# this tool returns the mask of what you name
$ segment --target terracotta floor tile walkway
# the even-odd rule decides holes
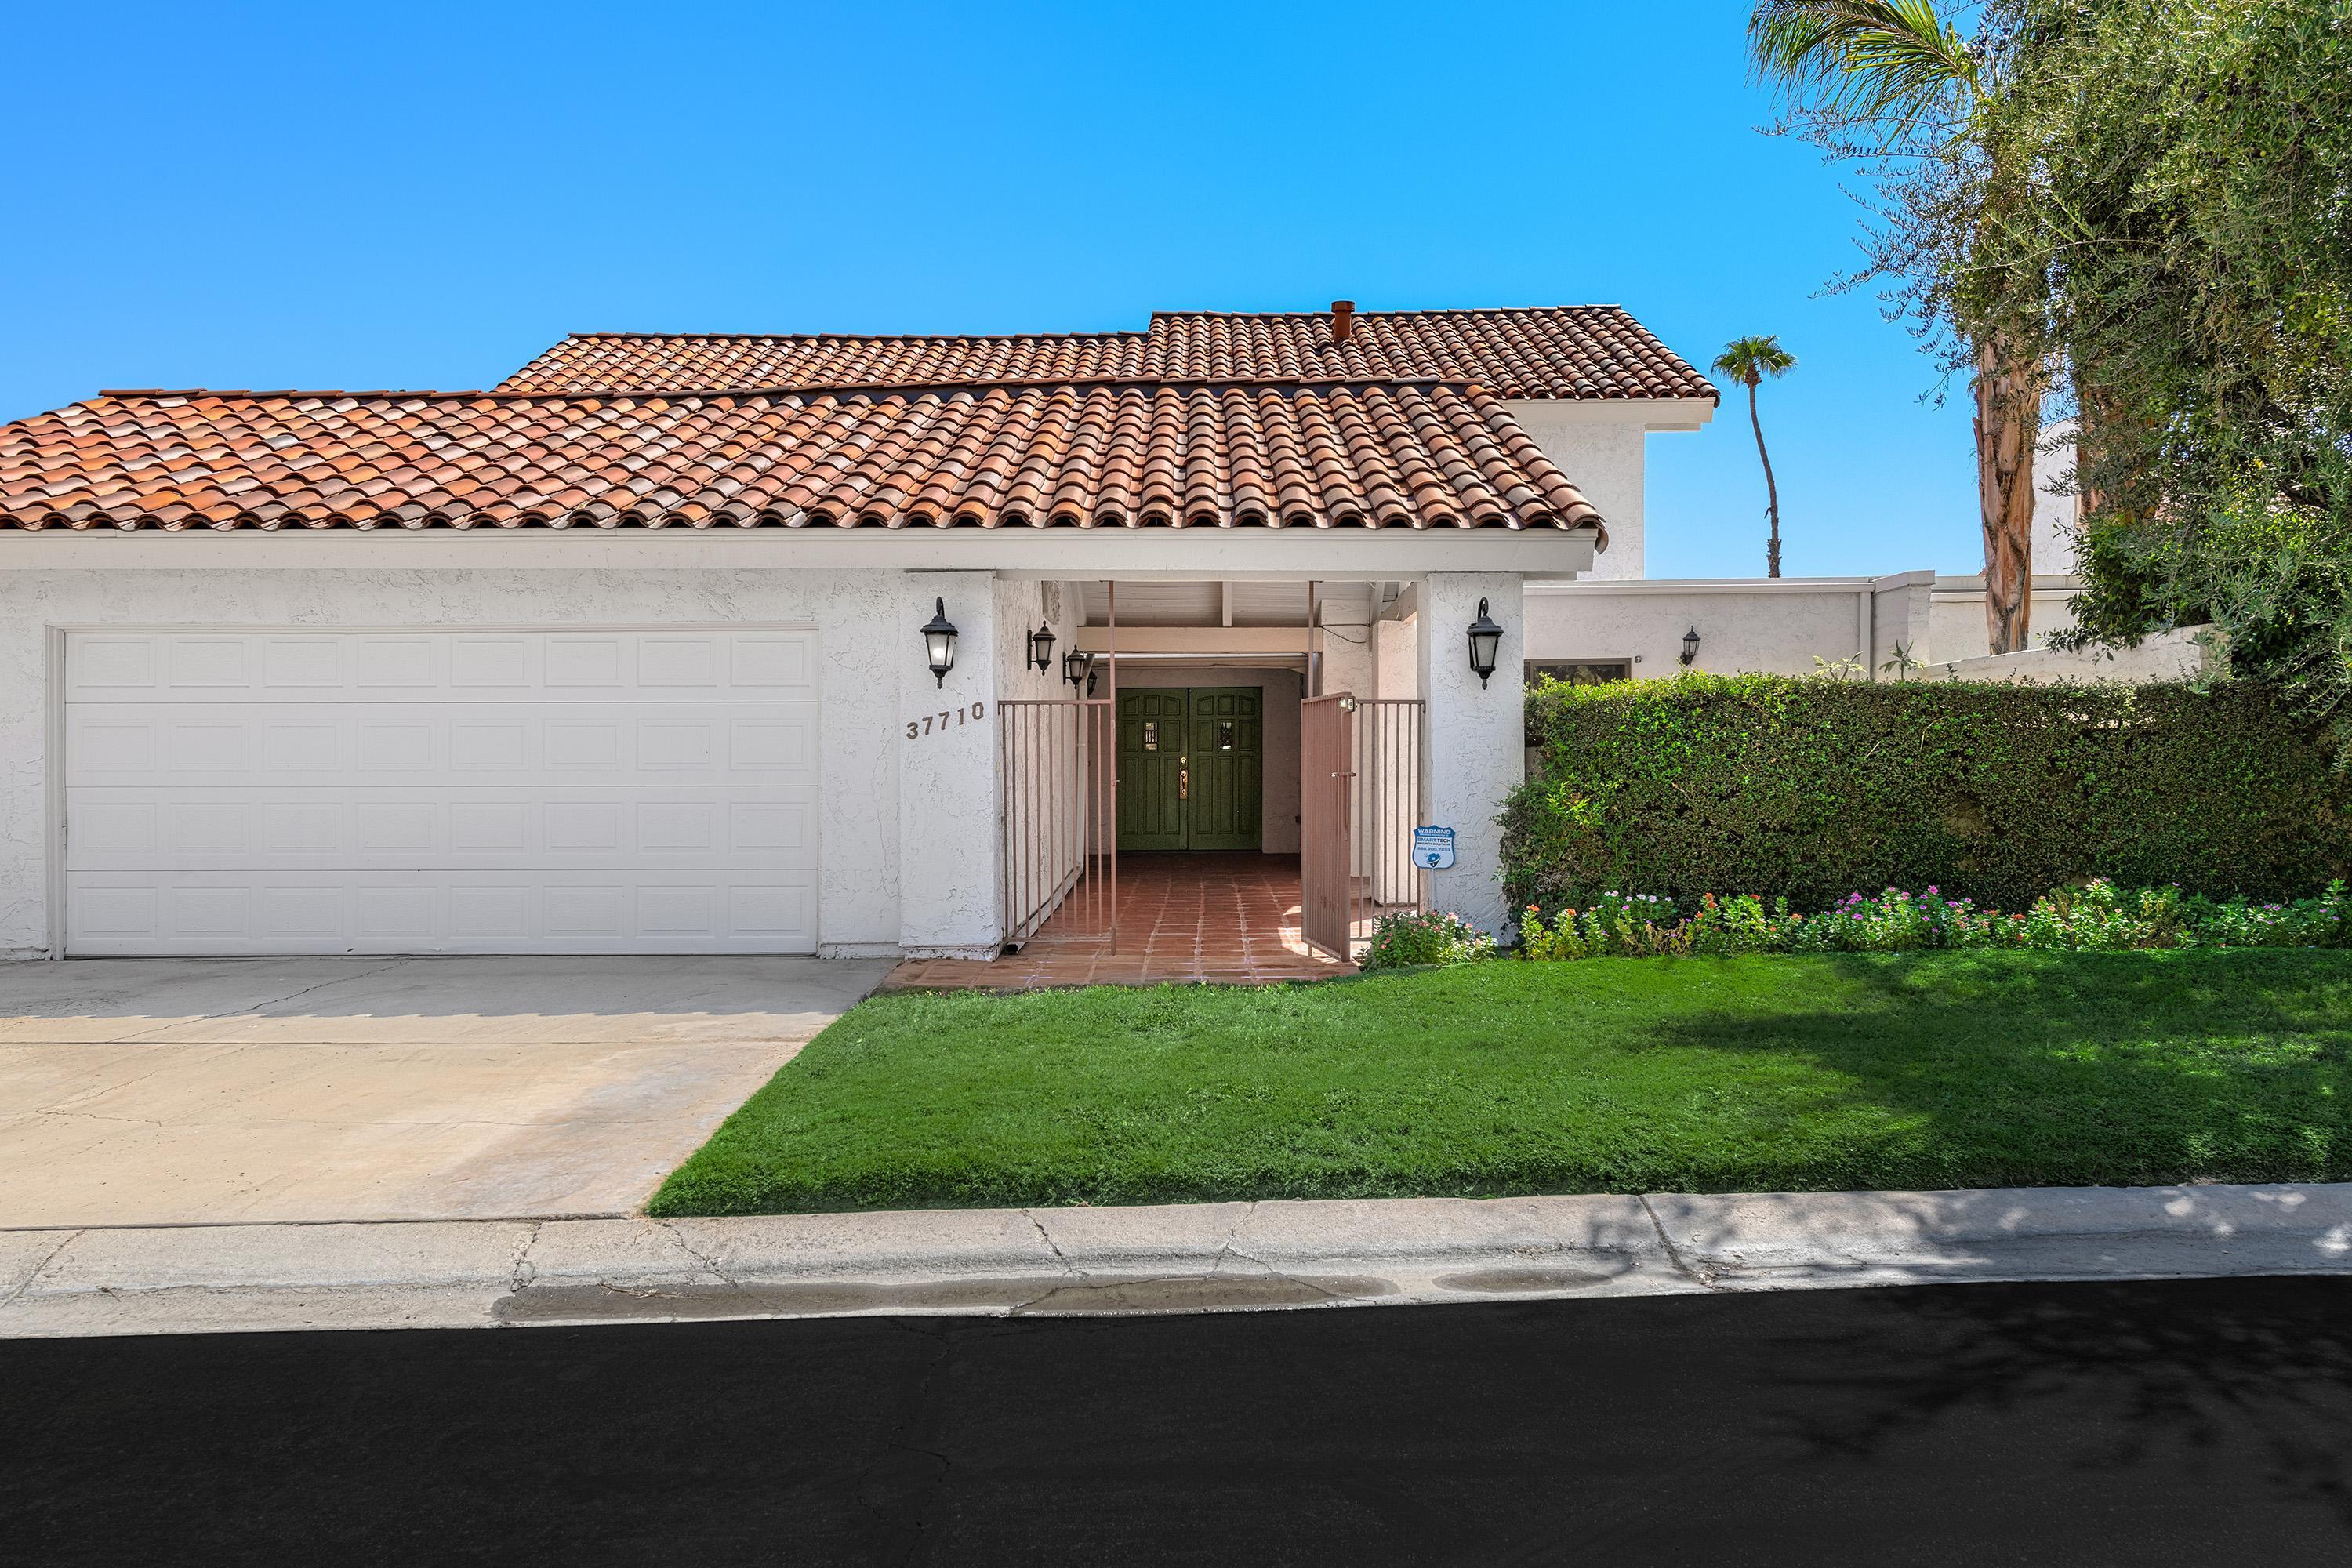
[[[1150,984],[1161,983],[1268,984],[1353,974],[1357,968],[1313,952],[1301,938],[1298,858],[1250,852],[1129,852],[1118,857],[1118,938],[1116,953],[1105,935],[1073,929],[1087,918],[1079,900],[1072,899],[1020,952],[988,962],[944,959],[909,960],[898,965],[884,983],[884,989],[1025,989],[1098,984]]]

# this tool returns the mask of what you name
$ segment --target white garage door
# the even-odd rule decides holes
[[[64,658],[67,950],[82,955],[475,952],[809,952],[815,950],[818,734],[814,630],[614,632],[71,634]]]

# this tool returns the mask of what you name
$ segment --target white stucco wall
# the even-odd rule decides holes
[[[2074,470],[2075,460],[2073,420],[2061,422],[2044,432],[2040,449],[2034,455],[2036,491],[2030,566],[2036,577],[2074,574],[2077,566],[2074,525],[2077,509]]]
[[[992,958],[1003,940],[999,683],[999,656],[1007,629],[1000,624],[994,574],[982,572],[910,573],[898,580],[898,626],[890,645],[898,649],[899,733],[900,946],[911,956]],[[923,664],[921,628],[941,606],[959,632],[956,663],[941,686]]]
[[[1319,635],[1315,644],[1320,655],[1320,695],[1351,692],[1360,697],[1372,697],[1378,678],[1377,653],[1374,641],[1370,584],[1332,584],[1318,597]]]
[[[1538,660],[1633,659],[1636,678],[1661,678],[1678,672],[1685,635],[1695,628],[1701,639],[1695,669],[1719,672],[1812,673],[1815,654],[1830,659],[1853,658],[1873,634],[1874,585],[1870,580],[1780,579],[1779,584],[1655,581],[1635,585],[1533,584],[1528,592],[1527,658]]]
[[[50,644],[57,628],[121,626],[174,628],[495,626],[565,630],[599,626],[815,625],[821,637],[820,951],[839,954],[895,952],[901,936],[898,847],[903,729],[895,721],[900,672],[919,658],[904,623],[904,580],[897,572],[798,570],[319,570],[290,568],[231,570],[0,571],[0,955],[40,957],[51,951],[53,826]]]
[[[1428,822],[1455,829],[1457,866],[1430,878],[1433,907],[1451,910],[1499,935],[1509,922],[1499,879],[1501,830],[1496,820],[1507,794],[1525,777],[1523,660],[1528,657],[1528,617],[1520,577],[1504,574],[1433,574],[1420,580],[1416,621],[1420,689],[1426,694],[1428,752],[1423,793]],[[1485,688],[1468,666],[1466,633],[1483,599],[1504,631],[1494,677]]]
[[[1377,659],[1377,696],[1385,700],[1410,700],[1420,696],[1417,632],[1412,616],[1383,621],[1375,624],[1374,631]]]
[[[1930,646],[1938,663],[1990,655],[1990,642],[1985,616],[1982,576],[1945,575],[1936,578],[1930,625]],[[2046,576],[2036,573],[2029,617],[2029,640],[2032,647],[2043,647],[2052,634],[2075,625],[2072,604],[2081,586],[2074,578]]]
[[[1643,425],[1610,416],[1598,404],[1560,400],[1522,400],[1506,404],[1517,422],[1602,514],[1608,533],[1608,548],[1597,555],[1587,578],[1601,580],[1636,579],[1645,574],[1644,489],[1646,429]]]
[[[2198,626],[2153,634],[2134,648],[2095,648],[2062,653],[2043,647],[2007,655],[1983,657],[1934,665],[1926,674],[1964,680],[2029,684],[2105,682],[2129,684],[2187,682],[2226,670],[2226,641],[2211,626]]]
[[[1853,658],[1866,646],[1868,669],[1878,674],[1900,645],[1920,664],[1980,656],[1988,651],[1980,578],[1958,578],[1915,571],[1874,578],[1655,580],[1636,584],[1532,584],[1528,590],[1528,658],[1538,660],[1634,659],[1634,678],[1662,678],[1677,672],[1684,635],[1695,628],[1702,638],[1694,668],[1717,673],[1812,674],[1816,658],[1831,662]],[[2032,620],[2037,643],[2071,621],[2072,579],[2037,579]]]
[[[1716,406],[1706,400],[1508,400],[1504,405],[1515,420],[1602,514],[1608,531],[1608,548],[1597,555],[1584,580],[1616,581],[1641,579],[1646,572],[1645,466],[1649,433],[1696,431],[1712,419]]]

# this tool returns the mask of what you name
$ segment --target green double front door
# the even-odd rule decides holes
[[[1257,688],[1202,688],[1122,690],[1118,702],[1118,826],[1120,849],[1255,849],[1261,847],[1263,763],[1262,690]]]

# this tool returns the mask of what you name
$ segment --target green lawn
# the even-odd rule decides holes
[[[2352,954],[2299,950],[2112,953],[1989,952],[1491,963],[1267,990],[1181,987],[875,998],[849,1012],[784,1068],[667,1182],[650,1205],[656,1215],[1369,1195],[1942,1187],[2352,1178]]]

